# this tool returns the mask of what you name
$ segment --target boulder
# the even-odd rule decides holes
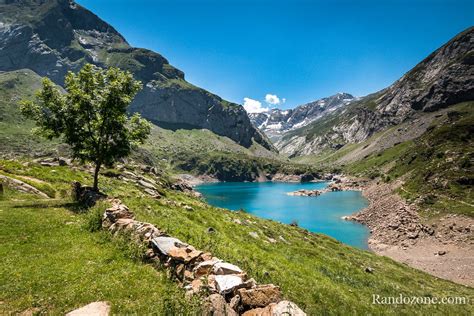
[[[100,301],[98,302],[94,302],[80,308],[72,311],[66,314],[66,316],[92,316],[90,315],[99,316],[105,316],[109,315],[110,311],[110,307],[108,303],[106,302]]]
[[[280,301],[282,297],[279,287],[272,284],[265,285],[259,285],[254,288],[248,289],[239,289],[238,292],[241,300],[241,304],[246,308],[264,307],[272,303],[276,303]]]

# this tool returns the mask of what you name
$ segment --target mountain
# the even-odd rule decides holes
[[[390,142],[385,146],[390,146],[397,142],[415,138],[421,135],[429,126],[428,120],[434,116],[429,113],[466,101],[474,100],[474,28],[471,27],[458,35],[426,58],[388,88],[367,96],[335,111],[308,125],[288,132],[276,143],[277,148],[289,156],[299,156],[317,154],[327,151],[336,150],[347,144],[362,142],[371,136],[388,128],[408,121],[421,120],[424,124],[418,124],[415,129],[408,131],[401,137],[394,137],[395,141]]]
[[[291,130],[303,127],[317,120],[327,114],[332,112],[337,109],[348,104],[356,98],[348,93],[337,93],[335,95],[317,100],[303,105],[297,106],[296,108],[287,110],[273,109],[267,112],[259,113],[249,113],[249,116],[253,124],[266,134],[272,141],[278,141],[282,135]]]
[[[130,107],[130,112],[139,112],[146,118],[160,126],[167,128],[208,129],[219,135],[226,136],[241,145],[248,148],[255,142],[268,149],[273,150],[271,143],[251,123],[244,110],[240,105],[228,102],[205,90],[188,83],[183,72],[169,64],[168,60],[159,54],[146,49],[131,47],[119,32],[91,12],[72,1],[64,0],[5,0],[0,2],[0,71],[13,71],[23,69],[29,69],[41,76],[47,76],[61,86],[67,71],[77,71],[87,62],[103,67],[115,66],[132,72],[136,78],[142,81],[144,87]]]

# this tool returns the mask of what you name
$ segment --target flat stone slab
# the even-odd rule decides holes
[[[215,277],[216,287],[217,291],[222,294],[228,293],[232,291],[234,289],[240,286],[244,283],[241,277],[236,275],[216,275]]]
[[[153,246],[154,244],[162,254],[168,256],[171,249],[174,248],[178,247],[178,248],[182,247],[186,247],[188,245],[176,238],[170,237],[160,236],[152,239]]]
[[[219,275],[238,274],[240,274],[244,272],[237,266],[229,263],[223,262],[218,262],[214,264],[213,269],[214,274]]]
[[[80,308],[72,311],[66,314],[66,316],[108,316],[110,312],[110,306],[107,302],[101,301],[97,301],[99,302],[94,302]]]

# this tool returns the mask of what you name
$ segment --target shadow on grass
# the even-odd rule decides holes
[[[14,209],[27,208],[35,209],[58,208],[64,208],[74,213],[78,214],[83,213],[87,213],[89,209],[86,205],[78,202],[68,201],[60,200],[62,201],[54,201],[38,200],[36,201],[16,201],[12,203],[8,203],[10,208]]]

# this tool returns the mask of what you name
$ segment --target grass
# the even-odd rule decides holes
[[[243,212],[233,212],[212,207],[200,200],[161,187],[167,196],[159,200],[151,199],[132,183],[126,183],[114,178],[101,177],[101,185],[109,195],[121,198],[136,214],[139,220],[148,221],[180,239],[241,267],[259,282],[278,284],[286,297],[294,301],[310,315],[321,314],[390,314],[395,315],[438,314],[469,314],[474,311],[472,305],[416,305],[384,306],[372,304],[372,295],[397,296],[401,293],[408,296],[463,296],[474,299],[474,289],[444,281],[372,253],[347,246],[333,239],[320,234],[312,234],[302,229],[255,217]],[[95,300],[110,300],[116,312],[124,313],[131,312],[141,314],[166,308],[176,311],[192,312],[196,306],[182,298],[184,293],[163,277],[163,272],[156,272],[147,265],[141,263],[125,249],[106,237],[101,232],[91,233],[85,228],[89,215],[72,213],[65,198],[51,202],[24,200],[17,197],[15,201],[0,201],[2,228],[2,242],[0,247],[4,260],[0,263],[3,307],[7,312],[17,312],[35,306],[48,313],[60,313]],[[0,161],[2,168],[11,175],[29,175],[47,182],[56,190],[61,190],[73,179],[88,182],[90,175],[63,167],[60,177],[51,175],[51,168],[10,161]],[[100,212],[104,205],[98,205],[90,212]],[[367,266],[374,268],[374,274],[364,272]],[[192,206],[194,211],[183,210],[183,204]],[[249,236],[250,231],[259,234],[258,240]],[[270,244],[268,238],[278,239],[278,243]],[[208,227],[214,227],[215,233],[208,233]],[[243,224],[236,224],[233,219],[239,219]]]
[[[449,213],[455,213],[474,216],[474,198],[472,181],[473,167],[472,163],[474,143],[472,138],[474,122],[473,102],[465,102],[452,107],[450,111],[433,122],[426,133],[414,140],[403,142],[383,151],[375,153],[364,159],[348,165],[345,169],[348,173],[367,176],[374,178],[380,176],[390,179],[405,178],[405,184],[400,194],[409,200],[413,201],[421,197],[420,205],[425,215],[432,216]]]
[[[2,227],[0,234],[2,261],[0,265],[0,286],[1,314],[16,314],[27,310],[40,314],[63,314],[94,301],[105,300],[111,303],[113,313],[126,314],[194,314],[197,308],[193,301],[187,301],[182,290],[167,278],[164,272],[159,272],[135,259],[127,250],[110,240],[109,236],[104,233],[90,233],[84,227],[85,216],[74,213],[62,202],[17,201],[19,202],[0,202],[0,220]]]

